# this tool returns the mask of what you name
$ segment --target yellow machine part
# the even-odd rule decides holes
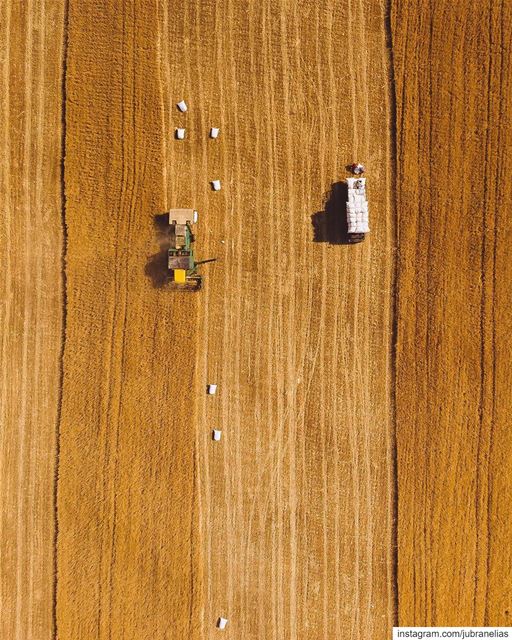
[[[175,269],[174,272],[174,282],[181,284],[187,283],[186,282],[186,270],[182,269]]]

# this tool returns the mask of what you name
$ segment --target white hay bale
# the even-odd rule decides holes
[[[217,623],[217,625],[218,629],[222,630],[226,628],[228,621],[228,619],[221,617],[219,617]]]
[[[182,140],[185,138],[186,130],[183,128],[177,128],[176,131],[176,137],[177,139]]]
[[[213,138],[217,138],[219,134],[220,130],[220,129],[215,127],[211,127],[210,132],[210,137]]]
[[[178,103],[177,104],[178,109],[182,112],[186,112],[188,107],[187,106],[186,102],[183,100]]]
[[[215,395],[217,390],[217,384],[208,384],[207,387],[207,393],[210,395]]]
[[[214,191],[220,191],[221,189],[221,181],[219,180],[214,180],[210,182]]]
[[[219,430],[214,429],[212,433],[212,437],[214,441],[219,441],[221,440],[222,432],[223,431]]]

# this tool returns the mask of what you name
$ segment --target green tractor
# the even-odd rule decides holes
[[[202,276],[196,272],[198,265],[214,261],[215,259],[195,261],[192,245],[194,241],[191,225],[197,223],[197,211],[190,209],[171,209],[169,213],[170,239],[168,253],[168,268],[172,273],[171,288],[178,290],[197,291],[202,287]]]

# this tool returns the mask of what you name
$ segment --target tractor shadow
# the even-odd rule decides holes
[[[153,219],[153,224],[155,231],[156,240],[160,246],[160,251],[154,254],[149,257],[144,269],[145,274],[151,281],[154,288],[163,288],[170,280],[168,268],[168,250],[170,245],[169,236],[169,213],[156,214]]]
[[[316,212],[311,215],[311,220],[313,228],[313,241],[319,243],[328,243],[332,245],[344,245],[349,244],[348,225],[346,214],[346,204],[348,197],[348,187],[347,182],[333,182],[330,192],[326,193],[324,210]]]

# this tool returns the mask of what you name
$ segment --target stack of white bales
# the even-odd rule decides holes
[[[347,178],[348,190],[348,199],[346,207],[347,213],[348,233],[369,233],[368,218],[368,203],[366,197],[365,178]]]

